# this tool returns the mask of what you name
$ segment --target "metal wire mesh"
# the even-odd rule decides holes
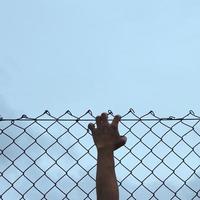
[[[73,115],[69,110],[59,117],[52,116],[49,111],[45,111],[42,115],[32,118],[25,115],[17,119],[8,119],[0,118],[0,197],[5,200],[18,199],[35,200],[68,199],[72,200],[83,199],[96,199],[95,179],[96,177],[96,150],[90,133],[87,126],[89,122],[94,121],[95,117],[90,109],[80,117]],[[196,115],[191,110],[186,116],[179,118],[172,117],[164,118],[159,118],[152,111],[142,116],[137,116],[132,108],[127,113],[123,115],[119,126],[120,134],[127,136],[127,144],[115,152],[115,167],[120,195],[120,199],[152,199],[171,199],[175,200],[180,199],[200,199],[200,117]],[[109,122],[114,116],[113,112],[108,110]]]

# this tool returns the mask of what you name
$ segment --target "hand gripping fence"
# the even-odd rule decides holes
[[[96,199],[96,160],[97,154],[91,134],[88,128],[90,122],[95,123],[95,117],[90,109],[80,117],[75,116],[69,110],[57,118],[51,115],[49,111],[45,111],[42,115],[32,118],[23,115],[21,118],[11,119],[0,118],[0,199],[7,200],[68,200],[83,200]],[[152,111],[142,116],[137,116],[132,108],[127,113],[123,115],[119,127],[120,135],[125,135],[127,138],[127,144],[114,152],[115,160],[115,168],[119,189],[120,199],[124,200],[129,199],[143,200],[147,199],[156,200],[156,199],[163,200],[171,199],[176,200],[200,200],[200,117],[191,111],[183,117],[179,118],[172,117],[164,118],[159,118]],[[110,122],[115,115],[109,109],[108,114]]]

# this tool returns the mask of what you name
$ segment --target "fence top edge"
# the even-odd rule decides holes
[[[0,122],[3,121],[72,121],[76,122],[81,121],[94,121],[96,120],[92,118],[90,119],[58,119],[60,118],[54,119],[47,119],[39,118],[41,119],[33,118],[25,118],[27,119],[20,118],[16,119],[10,118],[0,118]],[[136,119],[121,119],[121,121],[187,121],[196,120],[200,120],[200,117],[196,118],[157,118],[159,119],[152,118],[144,119],[140,118]],[[112,121],[112,119],[108,119],[108,121]]]
[[[24,113],[21,117],[17,118],[5,118],[0,115],[0,122],[3,121],[78,121],[95,121],[95,117],[92,112],[93,111],[89,110],[82,115],[78,116],[74,115],[68,110],[63,114],[57,117],[54,116],[47,110],[40,115],[36,117],[29,117],[26,115]],[[156,115],[154,111],[151,110],[151,111],[145,114],[140,116],[136,115],[135,111],[131,108],[128,112],[123,115],[121,115],[121,121],[181,121],[196,120],[200,120],[200,116],[195,115],[194,111],[190,110],[185,116],[181,117],[176,117],[172,116],[166,117],[160,117]],[[109,110],[108,111],[108,115],[114,117],[113,111]],[[88,115],[86,118],[86,116],[88,113],[90,116],[88,119]],[[130,113],[133,116],[128,116]],[[109,122],[112,119],[108,119]]]

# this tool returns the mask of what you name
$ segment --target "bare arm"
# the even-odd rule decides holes
[[[97,200],[118,200],[119,198],[119,193],[117,183],[116,176],[114,168],[114,161],[113,152],[110,150],[102,150],[98,151],[97,166],[96,184],[97,194]]]
[[[96,146],[98,155],[97,156],[97,165],[96,184],[97,196],[97,200],[118,200],[119,198],[119,194],[116,177],[114,166],[114,151],[122,146],[126,143],[126,137],[124,136],[120,136],[118,130],[118,124],[121,118],[119,115],[115,116],[111,124],[108,123],[107,114],[102,112],[101,116],[97,116],[96,118],[97,128],[94,127],[94,124],[90,123],[88,126],[89,128],[92,132],[93,139]]]

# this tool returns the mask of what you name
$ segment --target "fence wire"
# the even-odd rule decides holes
[[[53,116],[49,111],[45,111],[43,114],[33,118],[23,115],[19,118],[15,119],[10,119],[0,118],[0,198],[4,200],[40,200],[59,200],[96,199],[96,161],[97,153],[92,138],[91,134],[87,126],[89,122],[95,122],[95,117],[90,109],[80,117],[74,115],[68,110],[62,115],[58,117]],[[139,200],[152,199],[195,200],[200,199],[200,117],[191,111],[183,117],[179,118],[172,117],[162,118],[155,115],[153,111],[141,116],[136,115],[133,108],[123,115],[119,127],[120,135],[126,135],[127,139],[126,145],[115,151],[115,167],[119,189],[120,199],[134,199]],[[108,110],[109,122],[113,119],[114,115],[112,111]]]

